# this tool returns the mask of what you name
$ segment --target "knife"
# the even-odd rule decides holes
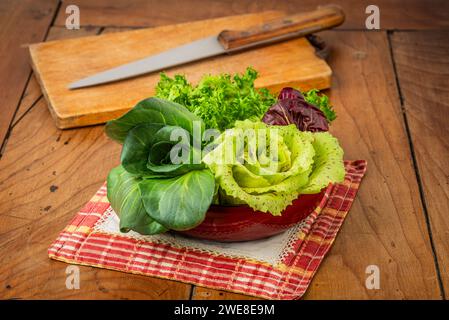
[[[68,89],[74,89],[92,86],[112,82],[166,69],[175,66],[223,54],[229,54],[248,49],[304,36],[319,31],[331,28],[342,24],[345,18],[343,11],[339,6],[333,5],[319,7],[314,11],[287,16],[239,31],[224,30],[217,35],[201,39],[160,53],[98,73],[69,84]]]

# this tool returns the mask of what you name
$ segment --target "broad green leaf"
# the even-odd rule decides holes
[[[172,150],[176,150],[175,146],[179,144],[182,146],[186,155],[183,162],[190,162],[188,153],[190,149],[190,134],[184,129],[179,127],[173,126],[164,126],[154,134],[151,145],[151,149],[149,153],[148,163],[156,166],[166,164],[172,164],[171,159],[171,154]]]
[[[157,165],[153,165],[149,164],[148,169],[152,172],[152,176],[149,176],[152,178],[159,175],[159,176],[164,177],[173,177],[177,176],[182,175],[193,170],[200,170],[205,168],[205,164],[177,164]]]
[[[215,190],[215,182],[213,174],[207,169],[191,171],[181,176],[165,179],[144,179],[139,184],[145,208],[152,218],[167,227],[174,230],[187,230],[193,228],[202,222],[211,203]]]
[[[120,218],[120,230],[123,232],[127,232],[131,230],[147,235],[166,232],[168,229],[151,218],[147,213],[142,203],[141,194],[139,187],[139,183],[140,179],[126,171],[122,166],[118,166],[110,171],[107,181],[107,196],[112,207],[119,216]]]
[[[161,124],[142,124],[130,130],[124,142],[121,155],[121,164],[128,172],[146,177],[169,176],[176,176],[192,170],[205,168],[201,163],[193,164],[193,148],[189,145],[185,146],[187,150],[187,156],[184,163],[176,164],[171,164],[171,150],[176,147],[177,141],[171,141],[171,133],[177,130],[182,130],[186,132],[188,141],[188,135],[187,131],[178,127],[170,126],[161,127]]]
[[[173,126],[165,126],[159,130],[153,137],[152,144],[148,159],[147,168],[156,174],[160,174],[170,176],[175,176],[184,174],[189,171],[203,169],[205,166],[201,162],[201,154],[195,158],[195,154],[200,151],[190,145],[190,135],[186,130]],[[195,163],[196,160],[200,163]]]
[[[193,121],[199,121],[201,124],[201,129],[204,130],[204,125],[199,117],[195,115],[179,104],[157,98],[149,98],[139,102],[135,107],[119,118],[111,121],[107,122],[105,129],[107,135],[111,138],[121,143],[123,143],[129,131],[136,126],[143,124],[160,124],[164,125],[177,126],[187,130],[189,133],[193,133]]]
[[[121,154],[121,164],[130,173],[142,175],[149,175],[153,173],[147,168],[148,159],[152,140],[157,131],[163,126],[160,124],[141,124],[131,129],[128,134],[124,142]]]
[[[323,188],[327,187],[329,183],[338,183],[344,181],[345,172],[343,160],[343,150],[340,146],[337,139],[327,132],[316,132],[318,133],[303,132],[302,135],[309,135],[313,137],[313,140],[312,144],[315,150],[314,164],[312,173],[310,174],[308,183],[303,187],[301,188],[300,193],[305,194],[312,194],[320,192]]]

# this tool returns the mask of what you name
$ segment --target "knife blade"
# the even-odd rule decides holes
[[[251,27],[246,30],[235,31],[225,30],[216,35],[206,37],[148,57],[115,67],[68,84],[68,89],[75,89],[113,82],[130,78],[149,73],[163,70],[183,64],[227,53],[233,53],[244,50],[303,36],[340,25],[344,20],[344,13],[340,7],[333,5],[319,7],[314,11],[288,16],[259,25]]]

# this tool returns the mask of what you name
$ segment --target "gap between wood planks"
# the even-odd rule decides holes
[[[21,102],[23,98],[30,81],[32,75],[32,71],[30,71],[26,82],[22,92],[21,95],[20,99],[19,99],[16,107],[8,127],[8,129],[2,142],[0,148],[0,160],[2,157],[3,153],[6,148],[6,146],[12,130],[14,120]]]
[[[420,200],[423,208],[427,230],[429,235],[429,239],[433,257],[439,284],[440,294],[443,300],[446,300],[445,293],[438,259],[434,241],[433,239],[433,235],[425,196],[420,173],[416,158],[415,151],[410,129],[407,115],[404,104],[404,100],[398,75],[397,70],[391,39],[391,37],[395,30],[388,30],[387,33],[388,44],[390,53],[390,57],[392,62],[396,85],[398,92],[405,129],[409,145],[410,153],[417,182],[420,196]]]
[[[31,69],[19,100],[17,104],[9,125],[8,129],[2,142],[0,148],[0,160],[2,157],[12,130],[14,126],[19,121],[15,121],[15,118],[20,105],[24,97],[24,95],[29,84],[32,76],[33,71]],[[46,41],[48,35],[51,28],[54,24],[59,13],[60,8],[62,4],[62,0],[58,0],[55,10],[52,17],[51,21],[48,26],[44,36],[43,41]],[[21,120],[26,114],[37,102],[36,100],[27,112],[17,120]]]

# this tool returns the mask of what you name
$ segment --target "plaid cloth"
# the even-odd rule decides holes
[[[61,233],[48,250],[50,258],[69,263],[92,266],[180,281],[210,288],[235,292],[270,299],[298,299],[304,294],[321,262],[332,245],[341,226],[352,204],[366,170],[366,160],[345,161],[346,175],[343,183],[334,185],[323,208],[317,208],[308,219],[310,222],[306,229],[293,235],[291,250],[283,257],[282,261],[274,265],[264,262],[238,257],[225,256],[218,252],[212,253],[166,244],[135,239],[118,234],[109,234],[96,231],[94,227],[110,206],[106,197],[106,189],[104,185]]]

